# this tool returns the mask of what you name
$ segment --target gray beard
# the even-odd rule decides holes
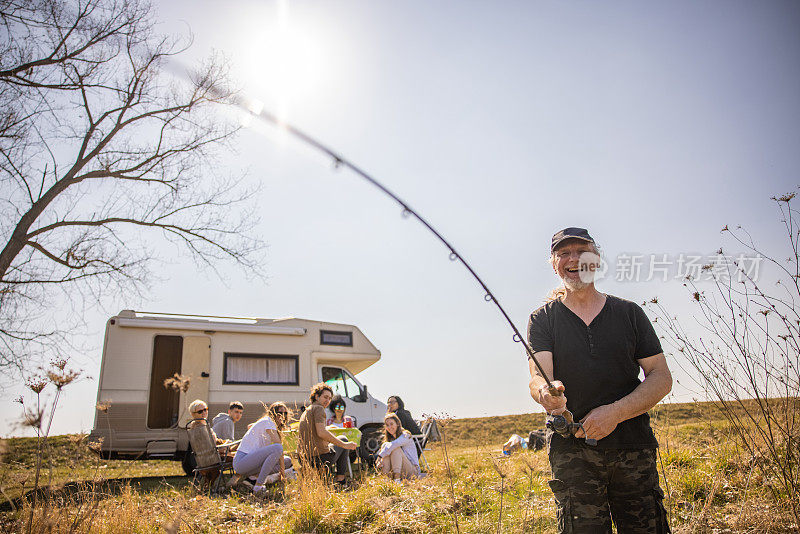
[[[568,290],[573,291],[578,291],[587,287],[592,284],[589,282],[584,282],[579,280],[577,281],[562,279],[563,284]]]

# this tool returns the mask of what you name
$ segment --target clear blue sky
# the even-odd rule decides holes
[[[769,197],[796,189],[800,179],[800,5],[796,2],[409,2],[365,1],[218,2],[189,0],[159,3],[163,32],[193,31],[195,42],[184,63],[218,50],[228,55],[246,93],[369,171],[431,221],[485,279],[520,328],[557,281],[546,261],[550,236],[564,226],[587,226],[613,262],[620,253],[708,255],[727,243],[719,231],[725,224],[745,226],[771,250],[780,251],[780,223]],[[87,318],[91,332],[82,366],[97,377],[105,318],[123,308],[181,313],[274,317],[293,316],[357,324],[384,354],[382,360],[359,376],[376,396],[400,394],[414,414],[442,411],[458,417],[528,412],[538,409],[527,394],[528,370],[522,348],[510,340],[513,334],[468,275],[420,225],[401,217],[398,207],[352,174],[332,170],[329,160],[269,127],[255,124],[240,135],[237,153],[225,158],[222,168],[235,173],[245,170],[264,187],[257,200],[267,252],[268,281],[247,280],[239,270],[225,268],[225,282],[179,258],[158,269],[161,279],[146,296],[110,295]],[[689,319],[688,301],[679,282],[616,282],[611,275],[598,289],[639,302],[657,295],[677,313]],[[54,432],[91,430],[97,382],[88,380],[67,390]],[[16,417],[15,391],[6,391],[3,400],[7,422]],[[688,399],[679,387],[675,398]]]

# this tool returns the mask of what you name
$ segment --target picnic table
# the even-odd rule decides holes
[[[235,446],[239,445],[242,440],[240,438],[239,440],[233,441],[226,441],[220,444],[217,444],[216,447],[218,449],[231,448]]]
[[[234,441],[227,441],[221,444],[217,444],[216,447],[217,451],[222,455],[223,460],[228,460],[232,461],[236,449],[242,440],[241,439]]]
[[[338,437],[346,437],[348,441],[353,442],[359,447],[362,435],[360,430],[356,428],[341,428],[333,426],[327,426],[326,429],[328,430],[334,435]],[[297,427],[291,429],[283,432],[283,443],[284,451],[295,451],[297,448],[297,442],[298,438]]]

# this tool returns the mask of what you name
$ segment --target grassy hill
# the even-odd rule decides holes
[[[525,437],[532,430],[544,428],[544,413],[529,413],[473,418],[453,419],[447,423],[446,431],[449,443],[455,447],[469,447],[482,446],[498,449],[513,433]],[[85,433],[49,437],[50,454],[56,481],[68,476],[74,480],[78,475],[89,477],[92,471],[96,469],[96,456],[87,446]],[[688,425],[720,423],[723,418],[716,404],[709,402],[691,403],[660,404],[650,412],[652,423],[657,430],[669,427],[677,428]],[[20,472],[34,468],[36,460],[36,438],[25,437],[0,440],[0,475]],[[141,474],[169,476],[182,474],[179,463],[167,460],[148,460],[138,461],[116,460],[105,460],[100,464],[107,477],[122,476],[127,477]]]
[[[544,412],[472,418],[453,419],[447,426],[448,438],[457,446],[491,445],[498,447],[513,434],[518,434],[524,437],[532,430],[544,428],[545,422]],[[722,422],[724,418],[716,402],[699,402],[697,403],[683,403],[661,404],[650,411],[651,420],[654,427],[678,426],[702,422]]]
[[[337,494],[313,477],[306,477],[260,499],[239,492],[212,498],[200,495],[187,483],[178,462],[165,460],[102,460],[88,450],[85,435],[56,436],[50,439],[50,454],[45,457],[44,483],[51,491],[41,492],[34,513],[30,514],[32,475],[36,462],[36,439],[16,438],[1,441],[0,450],[0,499],[6,501],[0,514],[0,532],[23,532],[29,517],[33,517],[33,531],[64,532],[240,532],[244,531],[341,533],[454,532],[457,521],[461,532],[523,532],[546,533],[555,531],[555,509],[548,483],[550,475],[545,452],[522,451],[505,458],[497,453],[510,434],[526,435],[530,430],[543,427],[543,414],[519,414],[443,421],[447,443],[447,457],[442,442],[432,444],[427,456],[430,467],[428,477],[400,485],[389,481],[373,471],[356,469],[357,490]],[[764,459],[749,457],[731,441],[727,423],[713,402],[658,405],[650,414],[661,445],[658,463],[674,533],[797,532],[790,509],[775,502],[774,481],[755,468]],[[27,500],[14,499],[27,494]]]

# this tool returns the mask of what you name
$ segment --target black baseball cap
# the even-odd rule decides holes
[[[567,239],[580,239],[591,243],[595,242],[586,229],[574,227],[568,227],[554,234],[552,238],[551,249],[551,254],[555,250],[557,246]]]

